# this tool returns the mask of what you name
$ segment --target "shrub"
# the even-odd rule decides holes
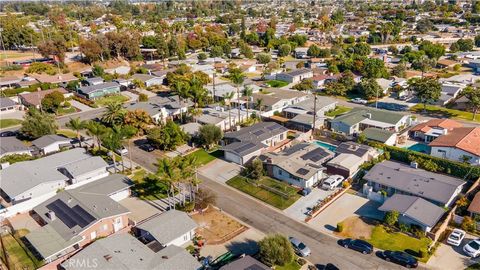
[[[426,258],[428,256],[428,252],[426,248],[420,248],[419,251],[419,257],[422,258]]]
[[[297,263],[301,265],[302,266],[306,264],[306,260],[302,258],[298,258],[297,261]]]
[[[350,186],[350,182],[349,181],[345,181],[343,182],[342,183],[342,188],[348,188]]]
[[[148,96],[146,94],[142,93],[140,94],[139,95],[139,101],[142,102],[147,102],[148,100]]]
[[[384,221],[387,225],[392,226],[396,224],[398,222],[399,212],[394,210],[395,211],[390,211],[385,214]]]
[[[180,203],[177,204],[176,207],[177,210],[186,212],[189,213],[187,212],[191,212],[193,211],[195,207],[195,203],[193,202],[186,202],[185,205],[183,205]]]
[[[411,227],[407,224],[403,223],[400,223],[399,226],[400,231],[405,233],[410,231]]]
[[[344,224],[342,222],[338,222],[340,223],[337,223],[337,232],[342,232],[344,229]]]
[[[461,224],[461,228],[466,231],[470,231],[471,232],[476,230],[476,223],[471,217],[467,216],[465,216]]]

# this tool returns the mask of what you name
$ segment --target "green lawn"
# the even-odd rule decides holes
[[[480,122],[480,116],[476,116],[476,120],[473,120],[473,114],[470,112],[463,111],[445,108],[437,106],[431,105],[427,105],[426,110],[426,114],[428,114],[428,116],[435,117],[441,117],[452,118],[470,121]],[[414,106],[410,109],[410,110],[417,113],[423,114],[423,104],[418,104]]]
[[[106,106],[108,103],[117,102],[123,103],[129,100],[129,98],[125,96],[120,94],[115,94],[117,95],[112,95],[108,96],[95,100],[95,104],[102,107]]]
[[[480,263],[477,263],[473,264],[466,268],[465,270],[480,270]]]
[[[69,138],[77,138],[77,133],[75,131],[68,129],[61,129],[56,132],[58,136],[59,135],[62,135]]]
[[[156,176],[147,173],[145,170],[142,169],[135,172],[131,178],[135,184],[131,189],[137,194],[140,199],[145,200],[157,200],[162,199],[167,197],[167,191],[169,187],[165,182],[154,181],[154,179],[157,179]]]
[[[427,249],[431,241],[429,238],[423,237],[422,239],[418,239],[399,232],[391,233],[387,232],[384,227],[379,225],[373,228],[371,238],[367,241],[377,248],[384,250],[403,251],[410,253],[413,255],[419,255],[419,250],[423,248]],[[426,262],[428,260],[428,256],[427,258],[419,258],[420,261]]]
[[[297,189],[283,182],[267,177],[263,177],[259,180],[254,180],[241,176],[236,176],[231,179],[227,181],[227,184],[235,188],[269,204],[273,206],[282,210],[287,208],[300,198],[300,196]],[[288,194],[288,199],[272,191],[262,187],[260,185],[266,186],[285,194]]]
[[[271,87],[278,88],[283,87],[289,84],[288,82],[277,80],[270,80],[265,83]]]
[[[1,129],[9,127],[21,124],[22,120],[16,119],[0,119],[0,129]]]
[[[335,109],[329,112],[325,113],[325,116],[334,117],[338,116],[339,115],[343,114],[352,110],[352,108],[339,105],[335,108]]]
[[[43,264],[35,258],[31,253],[23,244],[20,239],[20,238],[25,235],[30,231],[23,229],[16,232],[15,237],[10,234],[2,235],[2,240],[4,244],[5,249],[9,259],[10,269],[36,269]],[[5,258],[3,256],[3,252],[0,252],[1,259],[5,262]]]
[[[68,108],[59,107],[56,113],[56,114],[60,116],[63,115],[69,114],[77,112],[77,109],[74,107],[72,106]]]
[[[207,151],[203,149],[199,149],[187,155],[188,156],[196,156],[197,160],[197,164],[200,166],[207,164],[220,156],[221,156],[221,152],[222,151],[218,150],[211,152],[207,152]]]
[[[293,260],[292,262],[283,266],[275,266],[275,269],[278,270],[298,270],[302,267],[301,266],[296,260]]]

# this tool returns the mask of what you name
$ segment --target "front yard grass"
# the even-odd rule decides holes
[[[9,127],[18,125],[22,123],[22,120],[18,119],[0,119],[0,129],[1,129]]]
[[[68,129],[61,129],[56,132],[58,136],[59,135],[62,135],[69,138],[77,138],[77,135],[75,131]]]
[[[419,261],[424,262],[428,261],[429,257],[428,255],[426,258],[421,258],[417,257],[419,255],[421,249],[428,249],[428,247],[431,242],[429,238],[425,237],[418,239],[399,232],[394,232],[392,233],[388,232],[384,226],[378,225],[373,228],[371,238],[366,241],[370,242],[375,247],[383,250],[404,251],[411,254],[415,256],[419,259]]]
[[[289,84],[288,82],[277,80],[270,80],[265,83],[271,87],[276,88],[278,88],[283,87]]]
[[[445,108],[433,105],[427,105],[426,108],[426,114],[431,117],[452,118],[470,121],[480,122],[480,116],[477,116],[475,120],[473,120],[473,114],[470,112],[464,111]],[[416,113],[423,114],[424,113],[424,109],[423,104],[418,104],[409,109],[411,110],[411,111]]]
[[[110,103],[114,102],[123,103],[129,100],[129,98],[123,95],[119,94],[114,94],[116,95],[112,95],[100,98],[96,100],[95,99],[95,104],[101,107],[103,107]]]
[[[300,198],[300,196],[297,189],[283,182],[265,176],[258,180],[251,179],[238,175],[227,181],[227,184],[260,200],[282,210],[287,208]],[[284,194],[285,196],[280,195]]]
[[[148,174],[143,168],[134,172],[132,177],[130,177],[134,183],[134,186],[132,187],[132,191],[137,194],[138,198],[145,200],[157,200],[162,199],[167,197],[167,193],[169,186],[164,182],[160,182],[156,176],[152,174]]]
[[[297,270],[301,269],[301,265],[297,262],[297,259],[294,259],[292,262],[287,264],[283,266],[275,266],[275,269],[278,270]]]
[[[338,116],[339,115],[343,114],[352,110],[352,108],[339,105],[335,108],[335,109],[329,112],[325,113],[325,116],[334,117]]]
[[[29,233],[29,231],[25,229],[21,229],[16,232],[14,236],[7,234],[2,237],[3,244],[8,257],[9,269],[36,269],[42,265],[42,262],[35,258],[21,240],[19,239]],[[0,252],[2,261],[5,263],[6,261],[3,252]]]
[[[221,155],[220,150],[216,150],[212,152],[207,152],[207,151],[203,149],[199,149],[187,155],[188,156],[195,156],[197,160],[197,164],[200,166],[207,164],[215,159],[219,158]]]

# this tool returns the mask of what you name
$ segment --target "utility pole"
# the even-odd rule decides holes
[[[313,116],[312,133],[312,137],[314,137],[315,130],[316,128],[316,110],[317,96],[315,92],[314,95],[314,103]]]

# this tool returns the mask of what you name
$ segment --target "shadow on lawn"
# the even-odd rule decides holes
[[[413,110],[412,111],[418,114],[425,116],[436,118],[447,118],[458,117],[459,115],[455,113],[452,113],[452,112],[440,109],[436,109],[428,108],[427,109],[425,112],[422,105],[421,107],[416,108]]]
[[[227,244],[226,246],[227,250],[236,255],[246,254],[249,255],[253,255],[257,253],[258,253],[259,249],[257,242],[253,240],[249,239],[246,240],[246,241],[239,242],[241,241],[231,241],[233,242]]]

